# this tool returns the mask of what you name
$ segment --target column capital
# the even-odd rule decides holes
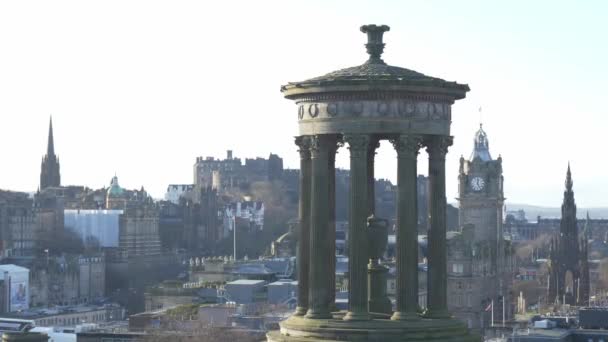
[[[449,136],[427,136],[424,140],[424,144],[429,155],[429,158],[434,158],[439,157],[444,158],[448,151],[448,149],[453,143],[453,137]]]
[[[299,148],[300,158],[305,159],[310,158],[311,140],[311,136],[298,136],[296,137],[295,138],[295,143]]]
[[[370,144],[371,140],[369,135],[363,134],[347,134],[343,136],[343,141],[349,144],[348,148],[351,153],[351,157],[361,157],[365,156],[368,151]]]
[[[320,153],[328,153],[332,147],[332,140],[335,145],[335,136],[329,135],[311,135],[310,138],[310,149],[312,158],[318,158]]]
[[[380,146],[380,139],[376,136],[370,136],[370,139],[368,147],[370,154],[375,154],[376,148],[377,150]]]
[[[423,140],[420,136],[410,135],[402,135],[390,140],[394,147],[399,157],[405,157],[414,158],[418,155],[419,151],[422,146]]]

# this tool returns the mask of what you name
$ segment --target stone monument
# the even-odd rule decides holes
[[[323,76],[282,86],[281,91],[286,98],[294,101],[298,107],[299,136],[295,138],[300,154],[300,174],[298,272],[298,301],[295,313],[280,324],[280,330],[267,333],[268,341],[407,341],[417,340],[434,341],[467,341],[480,340],[479,336],[470,335],[463,323],[452,318],[447,309],[445,156],[452,141],[450,134],[451,104],[465,96],[469,86],[428,76],[408,69],[387,65],[381,58],[384,47],[383,34],[389,30],[388,26],[365,25],[360,28],[368,37],[366,48],[370,58],[362,65],[336,71]],[[378,289],[376,276],[383,276],[382,272],[376,272],[379,243],[370,244],[369,233],[381,232],[373,218],[374,210],[374,156],[380,140],[389,140],[397,151],[398,165],[396,270],[397,274],[396,308],[394,312],[373,312],[386,293],[369,293]],[[335,153],[344,143],[350,152],[350,191],[348,295],[348,311],[335,311],[335,200]],[[417,205],[417,154],[424,146],[429,156],[430,218],[428,268],[428,308],[421,313],[418,306]]]

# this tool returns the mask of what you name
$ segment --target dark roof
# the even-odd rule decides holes
[[[367,61],[367,62],[358,66],[346,68],[331,72],[325,75],[317,77],[307,80],[301,83],[329,81],[347,81],[351,82],[355,81],[386,80],[391,81],[396,80],[400,81],[405,80],[416,80],[437,81],[446,82],[443,80],[438,78],[430,77],[418,72],[408,69],[389,65],[384,63]]]
[[[289,97],[295,95],[288,89],[322,86],[370,86],[377,90],[399,90],[404,86],[427,87],[449,89],[451,94],[457,98],[464,97],[464,93],[469,90],[468,85],[456,83],[433,77],[405,68],[388,65],[380,58],[385,45],[382,41],[383,33],[391,29],[387,26],[366,25],[361,27],[361,31],[368,34],[367,52],[371,55],[369,59],[361,65],[337,70],[324,75],[299,82],[291,82],[281,88],[283,92],[288,91],[285,96]]]

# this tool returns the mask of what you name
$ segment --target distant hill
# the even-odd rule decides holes
[[[540,216],[544,218],[561,218],[561,208],[536,206],[527,204],[507,203],[506,206],[508,211],[524,210],[526,214],[526,218],[530,221],[536,221],[537,216]],[[590,216],[593,219],[608,218],[608,207],[603,207],[589,208],[577,207],[577,217],[580,219],[584,219],[588,211]]]

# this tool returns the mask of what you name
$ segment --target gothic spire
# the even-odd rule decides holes
[[[566,177],[565,186],[567,191],[570,192],[572,191],[573,183],[571,175],[570,164],[568,161],[567,175]]]
[[[40,189],[43,190],[48,187],[59,187],[61,183],[60,182],[60,170],[59,161],[56,155],[55,156],[52,122],[52,116],[49,122],[49,128],[47,150],[47,154],[43,158],[41,166],[40,183]]]
[[[573,183],[570,166],[570,163],[568,163],[567,173],[565,183],[565,188],[563,201],[562,208],[562,217],[567,216],[564,214],[571,214],[574,219],[576,218],[576,207],[574,197],[573,187]]]
[[[54,147],[53,129],[52,124],[52,116],[50,117],[49,126],[48,140],[47,149],[47,156],[50,158],[52,158],[52,156],[55,156]]]

